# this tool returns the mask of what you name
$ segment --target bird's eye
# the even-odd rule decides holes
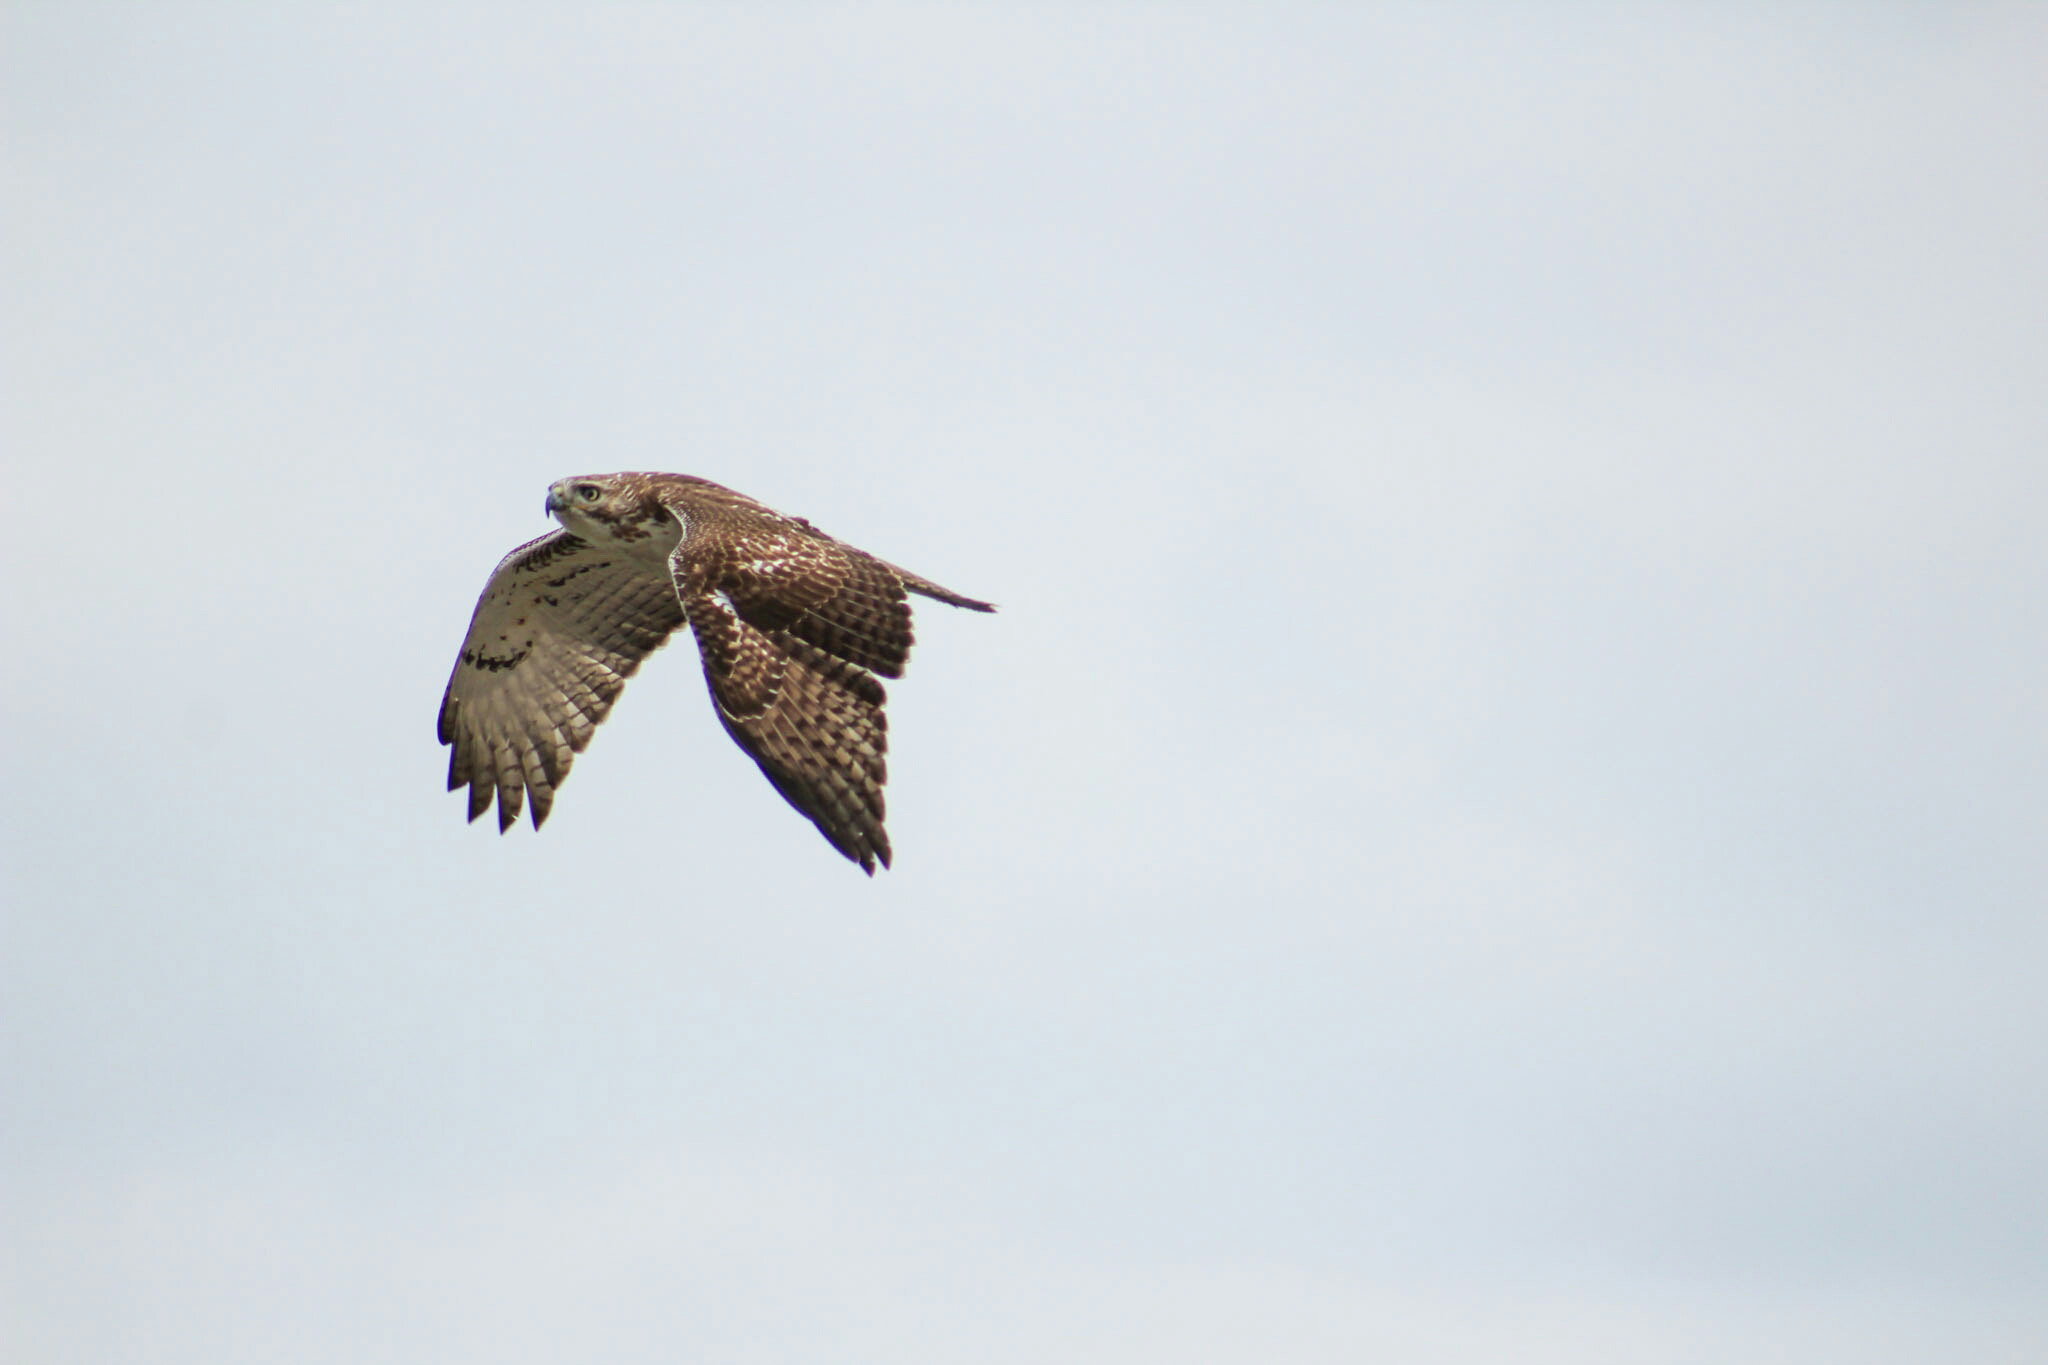
[[[595,484],[580,484],[575,487],[574,492],[582,501],[589,503],[598,501],[601,496],[601,490]]]

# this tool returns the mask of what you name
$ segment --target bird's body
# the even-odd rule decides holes
[[[714,705],[726,730],[776,787],[838,850],[870,873],[892,857],[884,826],[886,723],[882,677],[900,677],[912,643],[909,592],[981,612],[994,609],[871,556],[718,484],[677,473],[623,473],[562,480],[549,488],[548,508],[563,528],[519,547],[498,563],[477,606],[441,706],[438,735],[452,750],[448,788],[468,787],[472,821],[497,802],[501,832],[517,820],[524,797],[537,830],[550,811],[555,791],[639,663],[687,622],[697,642]]]

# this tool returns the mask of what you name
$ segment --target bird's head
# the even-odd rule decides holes
[[[629,473],[571,477],[549,485],[546,508],[570,533],[600,546],[619,541],[642,542],[654,540],[664,554],[680,537],[681,525],[661,503],[644,477]]]

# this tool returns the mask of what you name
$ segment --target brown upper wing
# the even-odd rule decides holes
[[[532,823],[540,827],[569,768],[642,660],[665,641],[685,619],[670,574],[560,530],[515,549],[498,564],[480,598],[442,703],[438,728],[440,742],[452,746],[448,789],[469,786],[469,817],[472,821],[489,808],[495,792],[501,833],[519,817],[523,793],[530,795]]]
[[[832,655],[787,630],[769,632],[741,618],[721,593],[697,593],[685,602],[717,713],[728,734],[754,760],[782,796],[810,820],[836,849],[872,874],[877,863],[887,867],[892,854],[884,826],[887,741],[884,686],[865,670]]]
[[[884,825],[887,738],[882,677],[900,677],[913,643],[909,591],[973,609],[992,610],[835,540],[799,518],[787,517],[719,486],[678,479],[668,493],[687,534],[671,556],[676,591],[691,623],[721,723],[791,805],[807,816],[834,847],[871,873],[892,856]]]
[[[693,537],[680,547],[676,566],[679,595],[693,589],[719,591],[746,622],[770,633],[787,633],[843,661],[887,678],[901,677],[914,640],[908,593],[915,592],[973,610],[993,611],[989,604],[960,596],[814,530],[806,523],[791,520],[779,525],[749,526],[743,531]]]

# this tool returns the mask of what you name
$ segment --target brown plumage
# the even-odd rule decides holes
[[[562,480],[549,487],[548,510],[564,528],[513,550],[499,563],[480,598],[441,706],[438,738],[452,749],[448,789],[468,788],[471,821],[496,804],[501,833],[517,820],[524,800],[538,830],[571,766],[641,661],[687,622],[695,636],[714,704],[723,726],[788,802],[810,819],[831,844],[869,873],[892,858],[884,824],[887,738],[882,677],[900,678],[913,641],[908,593],[987,613],[994,606],[950,592],[713,482],[674,473],[622,473]]]

